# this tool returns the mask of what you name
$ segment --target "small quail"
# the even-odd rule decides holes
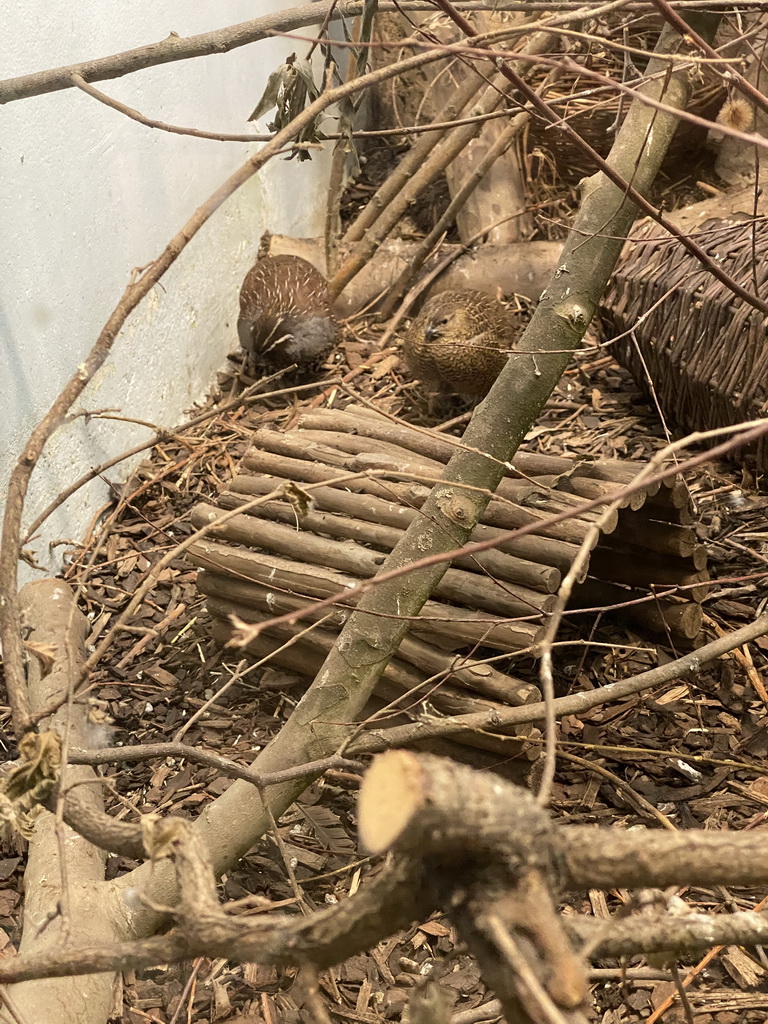
[[[411,325],[404,339],[404,353],[408,364],[414,375],[429,385],[439,385],[467,396],[485,395],[504,366],[516,332],[512,317],[501,303],[484,293],[474,290],[441,292],[429,299]]]
[[[252,364],[279,369],[295,364],[305,367],[318,363],[326,356],[336,339],[337,329],[332,314],[326,279],[308,262],[298,256],[279,255],[260,257],[245,277],[240,294],[239,339]]]

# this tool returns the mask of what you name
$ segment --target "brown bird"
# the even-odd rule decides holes
[[[412,322],[404,340],[404,352],[408,365],[415,376],[430,385],[439,385],[468,396],[485,395],[504,366],[516,332],[512,316],[500,302],[484,293],[473,290],[440,292],[428,300],[417,317]]]
[[[326,356],[336,339],[337,329],[332,314],[326,279],[307,261],[292,254],[260,257],[246,276],[240,294],[239,339],[252,364],[275,368],[283,368],[295,363],[302,367],[317,363]]]

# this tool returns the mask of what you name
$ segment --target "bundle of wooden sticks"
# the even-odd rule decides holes
[[[233,635],[229,615],[259,624],[345,590],[374,575],[420,509],[460,441],[439,433],[396,423],[365,408],[351,407],[346,411],[316,410],[304,414],[292,431],[256,430],[252,449],[216,504],[199,504],[192,513],[195,528],[210,524],[260,496],[280,494],[230,518],[193,544],[188,555],[201,570],[198,587],[206,595],[216,637],[223,643]],[[497,703],[523,704],[540,698],[535,686],[480,661],[493,654],[535,652],[562,579],[592,527],[618,492],[634,479],[642,465],[611,460],[587,462],[520,451],[472,536],[473,541],[500,537],[495,549],[456,557],[386,671],[380,694],[386,700],[418,688],[430,677],[428,701],[437,714],[466,713]],[[600,526],[574,598],[579,607],[626,605],[619,613],[639,632],[659,633],[689,643],[701,630],[701,600],[706,590],[705,548],[697,542],[687,487],[678,479],[624,494]],[[278,665],[312,678],[356,601],[353,595],[294,624],[267,625],[248,650],[259,657],[273,652]],[[508,752],[504,739],[479,736],[472,742]],[[522,537],[503,537],[503,533],[532,524],[535,530]],[[286,648],[286,642],[322,618],[322,623]],[[566,510],[573,516],[553,524],[547,519]],[[593,498],[600,504],[587,512],[581,506]],[[311,505],[301,494],[308,484],[310,488]],[[657,595],[648,600],[651,585]]]

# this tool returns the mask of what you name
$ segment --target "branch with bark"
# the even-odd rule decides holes
[[[669,914],[658,907],[651,915],[639,904],[632,918],[597,922],[560,919],[553,906],[563,893],[593,888],[660,888],[682,884],[760,884],[768,881],[760,833],[620,831],[589,827],[558,827],[528,792],[489,773],[480,773],[441,758],[395,751],[377,758],[363,781],[359,805],[360,839],[371,854],[390,853],[391,860],[354,897],[304,918],[276,915],[256,922],[228,914],[218,900],[215,875],[207,851],[192,825],[175,817],[148,823],[144,831],[146,853],[156,863],[172,860],[180,898],[172,914],[174,926],[167,936],[109,946],[46,950],[0,962],[0,981],[11,982],[141,967],[203,955],[282,966],[311,964],[320,969],[336,964],[437,911],[447,912],[479,960],[486,979],[496,991],[509,1019],[538,1022],[543,1008],[574,1024],[585,1020],[583,1009],[587,994],[586,958],[642,951],[702,949],[716,942],[763,942],[768,934],[767,915],[737,913],[713,920],[710,916]]]
[[[0,104],[75,87],[74,76],[80,76],[87,82],[110,80],[147,68],[178,61],[227,52],[271,36],[315,24],[326,19],[351,18],[361,14],[365,6],[362,0],[346,0],[340,4],[335,0],[323,0],[276,12],[246,22],[186,38],[172,32],[163,40],[117,54],[0,81]],[[431,4],[417,0],[405,0],[404,9],[430,11]],[[382,0],[379,10],[392,10],[399,6],[388,0]]]

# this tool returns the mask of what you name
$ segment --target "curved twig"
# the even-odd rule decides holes
[[[768,613],[740,629],[721,637],[674,661],[661,665],[632,677],[589,691],[580,692],[556,699],[553,704],[556,715],[560,717],[571,714],[580,715],[592,708],[610,703],[689,675],[695,675],[702,666],[768,633]],[[430,722],[394,727],[386,730],[366,732],[347,746],[346,753],[351,756],[376,752],[400,746],[408,746],[419,740],[471,730],[491,730],[540,721],[545,717],[546,707],[544,701],[520,707],[435,719]]]

